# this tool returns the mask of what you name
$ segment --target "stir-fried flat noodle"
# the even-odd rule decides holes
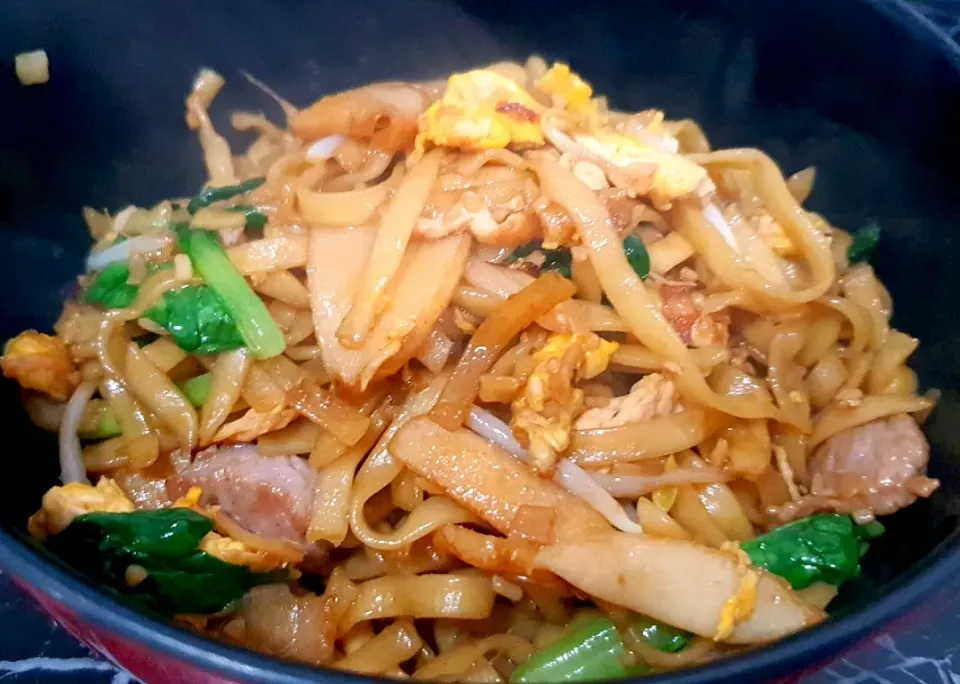
[[[41,428],[59,431],[61,478],[29,525],[39,539],[61,534],[86,511],[133,515],[184,508],[211,521],[195,552],[250,571],[216,610],[167,609],[212,636],[304,662],[385,677],[487,682],[618,677],[703,663],[740,647],[775,640],[820,621],[838,583],[856,574],[860,548],[877,528],[858,526],[930,495],[939,483],[925,476],[929,449],[918,427],[935,404],[906,363],[920,342],[891,327],[892,301],[868,262],[877,229],[848,234],[803,207],[816,178],[812,167],[787,176],[759,149],[713,150],[696,122],[666,120],[662,112],[617,113],[567,66],[532,58],[525,65],[502,63],[425,84],[383,83],[325,97],[299,111],[250,77],[283,107],[287,126],[239,111],[233,126],[257,137],[237,155],[207,114],[224,80],[204,69],[186,100],[187,124],[198,136],[210,182],[197,196],[111,214],[84,209],[95,242],[79,300],[68,302],[52,336],[29,331],[8,342],[0,367],[23,386],[28,415]],[[848,559],[821,576],[805,554],[817,553],[817,538],[794,540],[816,526],[831,550],[852,548]],[[119,591],[150,592],[151,560],[140,557]],[[176,580],[165,555],[163,582]]]

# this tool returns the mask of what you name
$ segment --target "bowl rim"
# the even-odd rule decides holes
[[[86,623],[147,649],[213,674],[243,682],[270,682],[274,684],[297,684],[307,681],[340,682],[370,682],[373,677],[292,662],[207,638],[133,610],[73,571],[60,566],[38,554],[22,533],[0,525],[0,567],[66,607]],[[895,618],[915,609],[919,601],[947,583],[960,569],[960,530],[956,530],[909,570],[883,587],[879,597],[861,608],[745,654],[678,671],[634,679],[645,684],[702,684],[753,675],[778,676],[793,668],[811,666],[860,641]],[[960,46],[944,31],[905,0],[861,0],[907,31],[913,39],[926,41],[960,73]]]

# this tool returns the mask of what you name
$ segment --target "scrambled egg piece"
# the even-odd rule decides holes
[[[736,556],[739,568],[744,572],[736,592],[724,603],[713,640],[719,642],[728,639],[738,624],[749,617],[755,609],[759,576],[758,572],[750,567],[750,560],[744,551],[735,543],[724,544],[723,550],[731,553]]]
[[[568,448],[574,417],[583,409],[584,391],[573,386],[576,381],[594,377],[606,370],[611,358],[619,347],[618,343],[605,340],[593,333],[580,334],[552,334],[544,345],[532,355],[535,366],[528,378],[523,391],[512,403],[513,413],[512,429],[528,442],[533,468],[543,473],[552,471],[557,455]]]
[[[422,154],[427,143],[470,151],[504,148],[511,144],[543,145],[544,138],[539,122],[542,108],[531,95],[515,82],[492,71],[475,70],[450,76],[444,96],[421,115],[415,146],[415,155]]]
[[[3,375],[16,380],[22,387],[43,392],[60,401],[66,401],[74,391],[80,379],[78,370],[73,366],[66,345],[59,337],[43,334],[33,330],[28,330],[7,342],[0,363]]]
[[[241,541],[212,532],[210,532],[201,540],[199,549],[229,564],[244,566],[255,572],[265,572],[281,568],[287,565],[286,561],[263,551],[254,550]]]
[[[532,355],[539,365],[553,358],[560,359],[573,344],[579,344],[583,349],[584,357],[578,369],[578,376],[582,379],[590,379],[595,377],[606,370],[613,355],[619,348],[619,343],[606,340],[592,333],[582,334],[562,334],[558,333],[550,336],[544,346]]]
[[[556,63],[534,84],[538,89],[551,96],[555,106],[568,109],[573,112],[586,114],[596,110],[596,106],[592,99],[593,92],[592,87],[577,74],[571,71],[568,65],[561,63]]]
[[[674,485],[659,488],[651,494],[651,500],[656,506],[665,512],[669,512],[672,508],[676,501],[679,489]],[[677,469],[678,465],[674,456],[672,454],[666,461],[663,471],[668,472]]]
[[[640,143],[629,137],[609,131],[593,131],[592,134],[574,133],[573,138],[586,149],[606,159],[614,165],[623,169],[625,174],[633,180],[635,189],[639,194],[649,195],[658,205],[668,203],[678,198],[711,190],[713,186],[705,169],[681,156],[666,153]]]
[[[674,383],[665,374],[653,373],[644,377],[632,386],[629,394],[612,399],[606,406],[593,408],[586,411],[576,420],[575,429],[582,430],[618,427],[627,423],[667,416],[681,409],[678,403],[678,397]]]
[[[134,504],[114,480],[103,476],[95,486],[80,482],[73,482],[60,486],[52,487],[43,497],[41,509],[28,520],[28,532],[34,537],[42,540],[50,536],[58,534],[68,527],[78,516],[93,512],[123,513],[135,511]]]

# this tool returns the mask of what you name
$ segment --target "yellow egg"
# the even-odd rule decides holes
[[[669,512],[675,504],[678,494],[678,486],[666,486],[658,489],[652,493],[651,499],[656,506],[665,512]],[[664,467],[664,473],[677,469],[678,465],[674,456],[672,454],[667,460]]]
[[[568,65],[561,63],[555,63],[536,83],[536,87],[542,91],[552,96],[556,104],[577,113],[588,113],[596,108],[592,100],[593,88],[577,74],[571,71]]]
[[[504,148],[511,144],[541,145],[545,141],[538,121],[542,108],[533,97],[514,81],[488,70],[476,70],[449,77],[445,94],[421,116],[416,144],[416,154],[422,153],[427,143],[470,151]]]
[[[749,617],[753,612],[756,604],[759,576],[757,572],[751,569],[747,569],[736,592],[725,603],[722,609],[716,632],[714,636],[714,641],[723,641],[729,638],[738,624]]]
[[[695,192],[708,177],[705,169],[681,156],[662,152],[652,147],[644,145],[627,136],[607,131],[596,131],[591,134],[575,134],[574,139],[589,150],[628,172],[648,173],[651,177],[649,194],[656,200],[666,202]]]

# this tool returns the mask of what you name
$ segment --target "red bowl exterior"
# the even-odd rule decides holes
[[[181,682],[196,684],[243,684],[238,680],[199,668],[185,660],[161,653],[138,640],[125,638],[80,617],[76,612],[19,578],[13,577],[14,583],[28,595],[54,620],[75,638],[120,669],[146,684],[171,684]],[[904,632],[936,617],[939,601],[934,597],[915,610],[903,615],[887,627],[886,632]],[[777,679],[769,684],[798,684],[844,654],[840,653],[806,663],[802,671]],[[871,648],[869,636],[844,651],[848,655],[854,651]],[[317,670],[317,678],[323,678],[322,670]]]
[[[122,670],[146,684],[170,684],[178,682],[189,682],[193,684],[241,684],[237,681],[200,669],[187,662],[166,656],[150,649],[144,644],[134,640],[126,639],[92,623],[82,620],[75,612],[18,578],[14,578],[15,583],[38,603],[42,609],[71,635]]]

